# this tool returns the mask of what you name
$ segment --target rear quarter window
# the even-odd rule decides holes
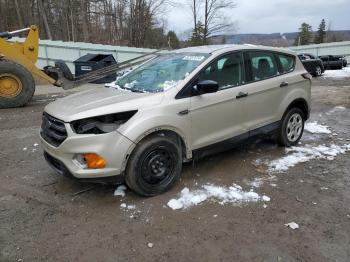
[[[287,73],[293,71],[295,67],[295,57],[290,55],[284,54],[277,54],[278,59],[282,67],[283,71],[283,73]]]

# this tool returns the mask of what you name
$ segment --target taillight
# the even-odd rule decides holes
[[[303,73],[302,76],[303,78],[311,81],[312,79],[312,75],[309,73]]]

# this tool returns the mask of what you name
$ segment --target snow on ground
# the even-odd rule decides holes
[[[328,78],[343,78],[350,77],[350,66],[346,67],[342,68],[344,69],[336,70],[326,70],[322,76]]]
[[[330,134],[331,132],[328,126],[321,125],[319,124],[315,121],[316,122],[309,122],[305,124],[304,128],[307,132],[315,134],[315,133],[320,134]]]
[[[244,180],[245,184],[246,184],[252,188],[258,188],[262,186],[266,183],[269,183],[271,187],[276,187],[277,185],[271,182],[277,181],[276,180],[276,176],[274,175],[266,175],[267,173],[266,169],[264,169],[264,176],[262,177],[257,177],[255,178],[251,181]],[[261,163],[256,163],[259,165],[261,165]],[[257,162],[259,162],[258,160]]]
[[[119,185],[114,192],[114,196],[118,196],[125,197],[127,188],[125,185]]]
[[[327,114],[325,115],[330,115],[334,113],[339,111],[343,111],[346,110],[346,107],[342,106],[337,106],[335,107],[329,111],[325,113]]]
[[[175,210],[182,209],[186,209],[196,205],[200,204],[205,201],[216,201],[223,205],[223,204],[228,203],[242,203],[263,201],[267,202],[271,199],[267,196],[261,196],[257,193],[252,190],[250,191],[245,191],[238,185],[234,184],[228,187],[222,186],[218,186],[210,184],[202,185],[202,188],[195,190],[189,190],[186,186],[181,192],[179,198],[175,199],[171,199],[167,204],[171,209]]]
[[[307,145],[304,146],[287,148],[286,151],[287,153],[291,153],[286,156],[270,161],[266,163],[268,167],[269,172],[284,172],[290,168],[300,163],[308,161],[314,159],[322,159],[333,160],[336,156],[340,154],[344,154],[346,151],[350,151],[350,144],[338,145],[332,144],[328,146],[324,145],[313,146]]]

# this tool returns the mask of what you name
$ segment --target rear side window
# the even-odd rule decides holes
[[[256,81],[265,79],[273,77],[279,74],[277,64],[275,60],[275,58],[272,52],[266,51],[251,51],[253,52],[248,52],[248,56],[250,67],[251,67],[252,81]]]
[[[292,56],[284,54],[277,54],[277,56],[282,67],[283,71],[283,73],[287,73],[293,71],[295,66],[295,61],[294,56]]]

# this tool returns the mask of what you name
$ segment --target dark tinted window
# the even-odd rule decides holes
[[[323,61],[328,61],[328,56],[320,56],[319,58]]]
[[[283,72],[284,73],[286,73],[294,70],[295,62],[294,56],[292,56],[284,54],[277,54],[277,56],[282,66]]]
[[[225,55],[217,59],[208,66],[199,76],[199,81],[204,80],[212,80],[218,82],[219,86],[219,89],[224,89],[235,86],[240,85],[244,83],[244,61],[242,52],[236,52],[229,54]]]
[[[274,56],[272,52],[264,51],[254,51],[252,52],[248,52],[248,56],[251,67],[252,76],[252,80],[254,81],[266,79],[266,78],[270,78],[279,74],[276,62]]]

